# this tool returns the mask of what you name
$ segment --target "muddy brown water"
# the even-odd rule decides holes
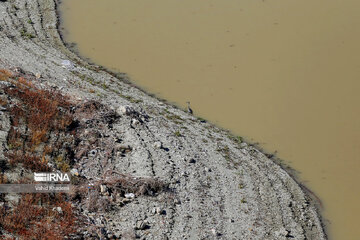
[[[299,178],[322,199],[331,239],[359,239],[360,191],[359,183],[360,159],[360,2],[355,0],[305,0],[301,1],[289,0],[225,0],[155,0],[149,1],[141,0],[63,0],[61,6],[63,25],[66,30],[65,41],[77,43],[80,54],[91,59],[96,63],[128,74],[135,83],[148,91],[177,104],[183,108],[188,100],[195,113],[254,142],[260,142],[262,147],[271,152],[277,150],[279,156],[301,173]]]

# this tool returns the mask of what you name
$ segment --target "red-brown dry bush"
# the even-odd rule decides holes
[[[15,166],[20,163],[22,163],[24,167],[25,168],[30,170],[34,172],[42,172],[51,171],[51,168],[48,166],[46,161],[42,161],[41,158],[33,154],[27,153],[24,154],[20,151],[10,153],[6,153],[6,156],[9,160],[10,165],[14,167]]]
[[[35,171],[43,171],[48,170],[44,155],[37,151],[37,146],[42,143],[46,143],[51,135],[51,131],[64,131],[73,122],[73,118],[70,112],[70,103],[67,98],[56,91],[50,90],[40,89],[34,86],[32,82],[20,76],[17,81],[9,80],[16,85],[5,89],[5,93],[9,96],[13,103],[10,107],[9,111],[11,118],[11,128],[8,135],[8,143],[10,151],[8,155],[11,165],[14,166],[19,163],[23,164],[25,168]],[[45,155],[50,153],[46,151]]]
[[[10,96],[19,99],[23,105],[23,112],[22,114],[19,107],[13,110],[11,114],[14,119],[22,117],[26,117],[26,122],[28,126],[33,132],[38,131],[48,131],[54,129],[64,128],[64,122],[70,124],[71,122],[68,115],[67,111],[70,105],[67,98],[59,93],[55,91],[53,91],[27,87],[30,83],[24,86],[26,87],[10,88],[6,89],[6,93]],[[66,109],[64,111],[60,111],[60,108]],[[59,126],[58,122],[62,122],[63,123]]]
[[[0,224],[5,231],[18,236],[22,239],[50,239],[52,240],[63,239],[76,231],[77,218],[70,203],[65,201],[62,195],[57,195],[53,196],[46,194],[24,194],[19,202],[10,210],[6,210],[5,207],[0,208]],[[60,207],[61,211],[59,212],[54,209],[54,207]]]
[[[17,104],[13,106],[10,109],[10,114],[12,117],[12,126],[18,127],[17,126],[19,125],[20,121],[20,119],[24,117],[25,115],[25,113],[23,109]]]
[[[5,92],[9,98],[9,102],[6,103],[9,110],[11,121],[11,127],[8,136],[7,142],[10,150],[5,154],[8,159],[11,166],[22,164],[24,168],[36,172],[45,172],[53,170],[48,166],[46,156],[52,156],[54,152],[59,151],[59,147],[54,146],[50,144],[37,148],[35,147],[42,143],[47,143],[52,131],[63,131],[72,123],[73,119],[70,113],[70,105],[68,98],[55,91],[40,89],[34,86],[34,83],[22,77],[16,79],[8,70],[0,70],[0,80],[11,82],[13,86],[5,88]],[[21,239],[63,239],[76,231],[77,222],[77,218],[74,214],[72,204],[64,200],[63,195],[55,194],[23,194],[19,203],[15,204],[11,209],[4,207],[0,207],[0,228],[8,232]],[[54,211],[53,207],[60,207],[62,211]],[[1,178],[0,182],[5,182],[6,178]],[[25,178],[17,182],[27,182]]]
[[[16,129],[12,126],[9,131],[8,136],[7,142],[10,149],[16,149],[22,146],[23,144],[21,140],[21,133]]]
[[[29,81],[22,77],[19,77],[18,80],[18,85],[17,83],[18,87],[22,87],[24,86],[32,88],[34,87],[33,83],[30,81]]]
[[[7,81],[8,79],[8,78],[12,77],[12,73],[9,71],[4,69],[0,69],[0,81]]]

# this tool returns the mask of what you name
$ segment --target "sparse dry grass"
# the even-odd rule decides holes
[[[10,118],[11,122],[11,128],[8,135],[8,146],[10,151],[7,154],[9,161],[12,166],[22,163],[24,167],[33,171],[41,171],[48,170],[46,154],[53,156],[53,152],[62,145],[54,146],[46,146],[46,148],[38,148],[38,145],[46,145],[52,132],[57,133],[64,131],[73,122],[73,118],[70,112],[71,105],[68,98],[62,95],[57,91],[41,89],[37,88],[34,83],[23,77],[19,77],[14,79],[12,73],[6,70],[0,70],[0,75],[4,81],[9,81],[16,86],[7,87],[4,91],[12,101],[9,107]],[[69,165],[62,164],[59,170],[69,170]],[[37,149],[43,149],[42,153]],[[69,162],[64,160],[64,163]]]
[[[5,69],[0,69],[0,81],[6,81],[11,77],[14,75],[9,71]]]
[[[5,231],[18,236],[22,239],[44,239],[59,240],[69,236],[74,233],[75,233],[77,220],[76,216],[70,203],[65,201],[63,195],[35,194],[24,194],[19,202],[10,210],[9,210],[4,207],[0,208],[0,224]],[[61,207],[61,212],[52,209],[55,207]]]
[[[51,90],[40,89],[31,81],[23,77],[15,77],[9,70],[0,70],[0,81],[7,81],[13,85],[4,89],[5,94],[9,97],[7,102],[1,98],[0,104],[7,107],[10,117],[10,121],[11,125],[7,140],[8,150],[5,155],[8,159],[8,164],[14,168],[20,164],[26,169],[35,172],[43,172],[52,171],[48,164],[48,160],[58,155],[64,142],[50,141],[52,135],[58,136],[62,131],[64,133],[69,125],[73,122],[73,118],[70,112],[71,105],[68,98],[55,91]],[[62,239],[69,236],[75,232],[79,220],[75,214],[70,202],[66,201],[65,197],[60,194],[23,194],[19,203],[15,204],[13,208],[0,207],[0,228],[20,239],[49,239],[53,240]],[[64,154],[61,159],[54,159],[61,171],[69,170],[68,160]],[[0,175],[0,183],[6,183],[7,179],[4,175]],[[54,211],[53,207],[61,207],[61,212]],[[29,180],[22,179],[16,183],[24,183]],[[66,141],[66,138],[59,140]]]
[[[27,88],[29,84],[18,88],[7,88],[5,92],[10,96],[19,99],[21,102],[21,106],[15,105],[12,109],[11,114],[15,119],[19,118],[24,117],[26,122],[28,126],[33,132],[38,131],[48,131],[52,129],[63,129],[65,123],[69,123],[70,120],[66,113],[66,111],[62,112],[59,108],[67,109],[70,105],[66,98],[57,92],[53,91],[45,90],[35,88]],[[62,125],[57,123],[62,122]]]
[[[0,174],[0,184],[4,184],[8,183],[7,177],[3,174]]]
[[[6,153],[6,155],[9,160],[10,165],[14,167],[20,163],[23,164],[23,167],[32,171],[37,172],[37,171],[44,172],[49,171],[52,169],[47,165],[47,161],[41,161],[43,160],[39,157],[33,154],[27,153],[24,154],[22,151],[18,150],[19,151],[8,153]]]

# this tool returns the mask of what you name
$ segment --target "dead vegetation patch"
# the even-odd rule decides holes
[[[6,231],[11,234],[21,237],[21,239],[46,239],[59,240],[69,236],[75,233],[79,222],[73,211],[73,208],[69,202],[65,201],[65,197],[60,194],[53,195],[47,194],[24,194],[18,203],[11,209],[4,206],[0,208],[0,226]]]

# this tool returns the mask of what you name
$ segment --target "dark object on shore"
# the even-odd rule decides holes
[[[193,114],[193,111],[190,107],[190,103],[188,100],[187,105],[188,105],[187,108],[188,113]]]

